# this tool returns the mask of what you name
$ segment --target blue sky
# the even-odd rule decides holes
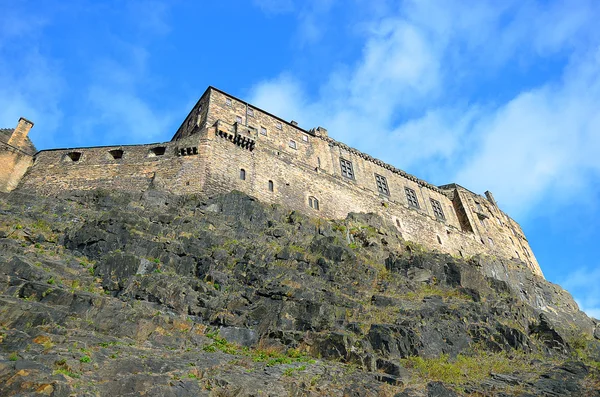
[[[548,279],[568,289],[586,312],[600,318],[600,257],[597,253],[600,216],[600,51],[600,1],[428,1],[342,0],[166,1],[42,1],[0,0],[0,127],[13,127],[21,115],[36,122],[30,135],[39,149],[65,147],[168,141],[190,109],[209,84],[308,128],[326,126],[331,136],[435,184],[456,182],[478,193],[491,189],[501,207],[521,224]]]

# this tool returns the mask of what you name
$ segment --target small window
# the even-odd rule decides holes
[[[148,157],[162,156],[164,155],[166,151],[166,147],[154,147],[156,148],[152,148],[149,150]]]
[[[108,152],[110,153],[110,155],[116,160],[121,159],[123,156],[123,150],[112,150]]]
[[[292,149],[297,149],[297,146],[295,141],[294,140],[290,140],[289,143],[289,147],[294,148]]]
[[[516,250],[515,252],[518,259],[522,259],[521,258],[518,252]]]
[[[65,160],[69,160],[73,162],[75,162],[79,161],[82,155],[82,153],[78,152],[70,152],[65,155]]]
[[[486,227],[486,224],[484,219],[483,218],[479,218],[480,224],[484,227]]]
[[[488,241],[490,246],[493,246],[494,245],[493,240],[492,238],[488,237]]]
[[[480,203],[476,202],[475,201],[476,207],[478,212],[483,213],[483,209]]]
[[[351,161],[340,158],[341,171],[343,176],[348,178],[350,179],[354,179],[354,175],[352,163]]]
[[[240,169],[240,179],[242,180],[246,180],[246,173],[245,169]]]
[[[276,122],[276,128],[280,130],[282,130],[282,123],[280,122]]]
[[[311,196],[308,200],[309,200],[309,206],[314,209],[317,210],[319,210],[319,202],[316,198]]]
[[[418,208],[416,209],[420,208],[416,194],[414,190],[410,188],[406,187],[405,188],[405,192],[407,197],[408,203],[411,207]]]
[[[253,117],[254,115],[254,110],[250,108],[247,108],[247,115]]]
[[[440,237],[438,236],[440,235],[436,235],[438,243],[441,245],[442,245],[442,241]]]
[[[386,195],[389,195],[389,191],[386,178],[380,175],[376,174],[375,173],[376,184],[379,192]]]
[[[308,142],[308,136],[304,135],[302,135],[302,139],[304,142]]]
[[[499,226],[503,226],[502,221],[498,218],[496,218]]]
[[[399,220],[400,219],[396,219],[396,223],[397,227],[401,228],[401,224]]]
[[[236,116],[236,122],[240,124],[242,123],[242,117],[240,116]]]
[[[268,183],[268,190],[271,192],[275,191],[274,190],[274,184],[272,180],[269,180]]]
[[[438,219],[444,220],[445,218],[445,216],[440,202],[431,198],[430,199],[433,211],[435,215]]]
[[[225,101],[226,106],[232,106],[232,100],[230,98],[226,98]]]
[[[261,127],[260,129],[260,133],[263,135],[267,136],[267,129],[265,127]]]

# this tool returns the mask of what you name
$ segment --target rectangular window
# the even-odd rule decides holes
[[[354,175],[352,163],[353,162],[340,158],[341,171],[343,176],[346,177],[350,179],[354,179]]]
[[[296,142],[294,140],[290,140],[289,143],[289,147],[291,147],[291,148],[295,149],[297,148],[296,146]]]
[[[306,142],[308,142],[308,137],[306,135],[302,135],[302,140]]]
[[[250,108],[247,108],[247,115],[252,116],[253,118],[254,114],[254,110]]]
[[[445,216],[440,202],[431,198],[430,199],[433,211],[436,217],[443,220],[445,219]]]
[[[225,101],[226,106],[232,106],[232,100],[230,98],[226,98]]]
[[[267,134],[267,129],[265,127],[261,127],[260,132],[261,134],[266,136]]]
[[[236,116],[236,122],[241,124],[242,122],[242,117],[240,116]]]
[[[282,130],[282,123],[280,122],[276,122],[276,128],[280,130]]]
[[[376,184],[379,192],[386,195],[389,195],[389,191],[386,178],[380,175],[376,174],[375,173]]]
[[[406,187],[405,186],[405,191],[409,205],[415,208],[420,208],[416,194],[414,190],[410,188]]]

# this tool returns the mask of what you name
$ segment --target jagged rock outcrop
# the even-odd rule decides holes
[[[519,261],[485,257],[465,259],[428,251],[401,238],[394,227],[373,214],[351,214],[343,221],[312,219],[278,206],[267,206],[237,191],[211,199],[195,196],[175,196],[151,190],[139,196],[94,191],[66,194],[58,199],[17,193],[0,196],[0,395],[148,395],[181,396],[210,395],[321,395],[444,396],[469,395],[600,396],[598,322],[579,311],[569,293],[533,274]]]

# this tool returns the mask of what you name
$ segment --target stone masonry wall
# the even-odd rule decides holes
[[[19,188],[25,190],[34,190],[43,194],[57,194],[64,190],[86,190],[98,188],[117,189],[131,191],[143,191],[152,186],[172,191],[179,194],[202,191],[206,155],[201,155],[202,148],[198,143],[198,139],[188,139],[182,141],[147,145],[82,148],[42,151],[37,154],[33,165],[21,182]],[[122,151],[122,158],[114,158],[111,152]],[[80,156],[75,162],[71,156]],[[160,154],[163,147],[165,154]]]
[[[338,218],[345,217],[348,212],[377,212],[392,219],[406,238],[443,251],[458,255],[471,255],[482,253],[522,259],[537,275],[542,273],[518,224],[485,198],[458,186],[445,189],[440,189],[392,167],[330,138],[317,136],[217,90],[210,91],[208,124],[225,121],[233,131],[235,122],[250,126],[258,131],[256,147],[251,151],[238,147],[228,140],[220,137],[214,128],[207,132],[210,166],[207,172],[206,192],[217,193],[236,189],[252,195],[265,202],[280,203],[320,216]],[[471,232],[463,231],[452,198],[455,193],[463,206]],[[339,159],[350,161],[354,172],[353,178],[343,177]],[[378,191],[375,178],[376,174],[386,178],[389,194],[383,194]],[[404,187],[414,189],[419,203],[419,209],[410,205]],[[438,219],[433,211],[431,199],[440,203],[446,219]],[[309,207],[309,196],[319,199],[319,212]],[[240,169],[245,169],[246,180],[240,180]],[[482,208],[480,217],[475,211],[477,204]],[[269,192],[269,181],[273,181],[274,191]]]
[[[209,87],[184,121],[171,142],[160,144],[55,150],[38,152],[33,165],[23,179],[20,188],[54,195],[66,189],[85,189],[102,188],[142,191],[151,187],[168,190],[177,194],[196,193],[211,195],[237,190],[247,193],[265,202],[279,204],[316,216],[342,219],[350,212],[376,212],[394,224],[405,239],[458,256],[468,256],[482,253],[522,259],[538,275],[543,275],[519,225],[499,209],[494,202],[454,184],[439,188],[345,145],[328,137],[324,129],[308,131],[216,89]],[[352,163],[352,177],[343,176],[341,160]],[[409,202],[405,188],[413,189],[418,203],[418,208]],[[381,193],[376,177],[385,178],[387,189]],[[435,213],[432,200],[439,204],[444,216]],[[166,148],[164,154],[156,155],[153,151],[158,147]],[[123,156],[116,158],[110,152],[121,151]],[[73,160],[73,153],[79,153],[78,161]]]
[[[7,192],[16,188],[20,180],[32,163],[32,156],[10,145],[0,142],[0,192]]]

